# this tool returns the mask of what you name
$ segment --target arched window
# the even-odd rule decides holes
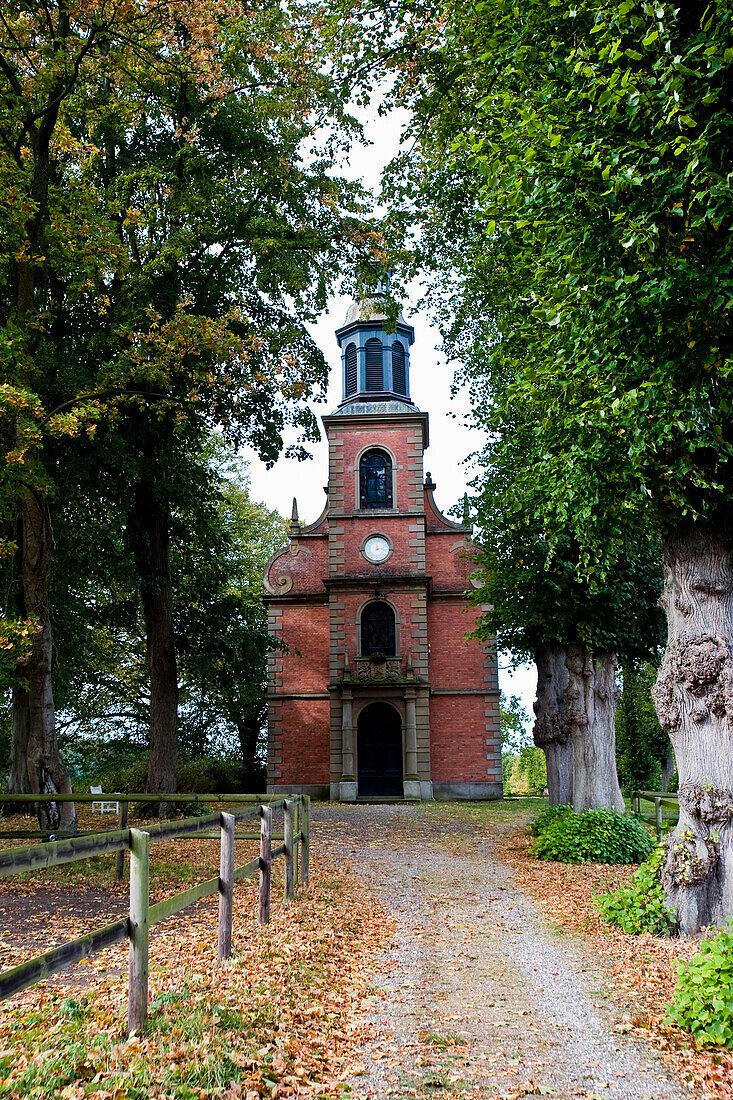
[[[384,389],[383,374],[383,366],[382,345],[381,341],[376,338],[372,338],[367,341],[365,346],[366,352],[366,391],[380,391]]]
[[[392,464],[390,456],[385,452],[379,449],[368,450],[362,457],[359,466],[359,495],[361,508],[391,508],[393,504],[392,479]]]
[[[347,346],[345,358],[346,366],[346,386],[345,395],[349,396],[357,392],[358,386],[358,381],[357,350],[355,344],[351,343]]]
[[[390,605],[383,601],[373,601],[364,608],[361,615],[361,656],[371,656],[377,654],[381,654],[386,657],[394,657],[396,650],[396,632],[394,611]]]
[[[406,395],[406,370],[405,351],[403,346],[398,340],[393,344],[392,351],[392,366],[393,388],[395,392]]]

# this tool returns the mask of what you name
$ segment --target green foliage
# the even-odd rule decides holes
[[[248,782],[246,789],[242,783],[243,761],[238,754],[232,753],[225,756],[188,757],[183,755],[179,760],[176,772],[176,786],[179,791],[194,793],[225,793],[252,792]],[[139,747],[131,752],[128,744],[126,753],[123,749],[117,758],[109,757],[106,766],[101,766],[97,771],[93,771],[93,758],[87,761],[87,775],[74,777],[74,790],[88,792],[89,785],[100,783],[106,792],[120,792],[139,793],[145,791],[147,783],[148,755],[146,749]],[[262,766],[257,774],[258,788],[264,790],[265,771]]]
[[[570,863],[594,862],[599,863],[637,863],[644,859],[654,847],[654,843],[638,821],[634,818],[622,815],[612,809],[595,809],[577,813],[573,811],[559,814],[542,832],[532,846],[532,853],[539,859]]]
[[[503,792],[505,797],[511,795],[511,772],[518,757],[516,753],[506,750],[502,752],[502,768]]]
[[[668,1018],[691,1033],[700,1045],[715,1045],[733,1047],[733,927],[729,927],[701,943],[698,953],[689,962],[678,964],[677,981],[673,998],[668,1008]]]
[[[511,793],[515,795],[541,794],[546,787],[547,781],[546,763],[544,752],[539,748],[533,745],[523,745],[514,762],[510,777]]]
[[[447,351],[464,364],[460,378],[475,390],[476,419],[508,440],[515,430],[526,462],[504,461],[488,497],[501,501],[518,533],[524,516],[532,517],[527,554],[509,555],[522,547],[519,538],[501,534],[502,520],[494,520],[499,545],[489,550],[507,571],[507,625],[522,630],[522,615],[535,622],[532,595],[520,569],[533,572],[535,559],[551,564],[539,601],[550,606],[568,571],[600,590],[616,572],[620,549],[637,523],[651,532],[673,528],[696,513],[727,520],[731,497],[733,384],[732,178],[729,169],[733,124],[729,103],[733,14],[730,4],[615,3],[610,0],[531,0],[519,8],[513,0],[448,0],[444,6],[444,40],[418,53],[419,75],[402,86],[402,98],[412,109],[415,142],[392,187],[394,205],[418,210],[424,220],[419,259],[435,271],[432,301],[446,333]],[[636,582],[633,566],[621,574],[633,601]],[[522,603],[512,614],[513,587]],[[574,602],[570,586],[563,602]]]
[[[250,498],[245,468],[220,441],[210,440],[201,454],[187,454],[175,465],[168,483],[171,508],[173,614],[178,663],[179,699],[178,737],[182,753],[190,757],[223,756],[238,752],[253,774],[236,779],[255,789],[262,785],[261,756],[267,655],[273,645],[262,600],[262,572],[267,559],[285,540],[285,524],[280,516]],[[101,772],[125,766],[145,742],[149,717],[144,619],[139,606],[138,578],[126,533],[124,515],[107,496],[111,489],[106,477],[91,491],[67,500],[56,521],[56,566],[53,587],[55,646],[54,691],[60,711],[60,742],[63,758],[75,775],[85,775],[96,783]]]
[[[500,691],[500,727],[502,747],[514,753],[518,752],[523,746],[531,742],[531,735],[528,729],[531,720],[517,695],[507,696],[505,692]]]
[[[633,790],[659,791],[664,789],[663,769],[672,759],[672,750],[669,738],[660,725],[651,695],[651,688],[656,678],[657,668],[649,662],[627,660],[622,664],[623,690],[616,712],[616,751],[619,780],[623,791],[628,795]],[[669,783],[669,773],[664,776]]]
[[[598,897],[601,914],[604,920],[630,934],[636,935],[647,932],[657,935],[669,935],[674,931],[676,924],[675,914],[667,905],[661,882],[661,869],[664,857],[664,848],[660,844],[632,875],[628,884]]]
[[[554,806],[549,806],[542,810],[530,826],[530,831],[533,836],[537,837],[564,815],[568,813],[572,812],[572,806],[565,804]]]

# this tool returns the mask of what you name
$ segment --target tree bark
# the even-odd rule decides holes
[[[550,805],[571,803],[576,810],[610,808],[623,812],[625,807],[618,782],[615,757],[616,659],[614,654],[604,653],[594,654],[579,645],[557,646],[541,647],[536,654],[538,673],[538,691],[536,704],[535,743],[542,747],[546,756]]]
[[[18,684],[13,686],[12,699],[11,752],[8,788],[8,794],[25,794],[30,793],[27,758],[30,729],[30,712],[28,691],[26,687]]]
[[[659,720],[672,741],[679,774],[680,820],[668,839],[662,877],[669,904],[676,910],[682,934],[690,935],[733,916],[733,656],[733,534],[700,521],[677,528],[665,538],[663,546],[664,585],[662,601],[668,620],[668,643],[653,692]]]
[[[661,762],[661,788],[663,793],[668,793],[670,782],[675,770],[676,764],[673,750],[671,746],[666,756]]]
[[[537,696],[534,706],[536,719],[533,734],[535,743],[545,753],[549,804],[553,806],[571,804],[573,800],[573,745],[564,721],[562,700],[568,684],[568,676],[565,664],[566,650],[558,646],[539,647],[535,654],[537,670]]]
[[[152,483],[147,480],[138,485],[134,505],[135,534],[134,541],[136,563],[140,580],[140,591],[146,626],[148,663],[150,679],[150,710],[148,791],[172,794],[176,789],[176,772],[178,753],[178,683],[173,620],[173,602],[170,569],[169,514],[167,503],[161,500]],[[158,809],[160,816],[165,816],[173,809],[169,804],[160,803]]]
[[[606,652],[594,653],[584,647],[574,645],[568,647],[566,662],[569,680],[564,700],[564,712],[573,745],[574,775],[573,805],[575,810],[611,808],[623,813],[625,806],[617,776],[615,744],[615,713],[618,695],[616,684],[616,654]]]
[[[58,752],[51,674],[52,662],[52,638],[49,595],[50,523],[46,501],[34,490],[26,489],[21,505],[23,605],[26,615],[37,623],[29,655],[23,663],[22,672],[28,684],[28,735],[26,755],[29,793],[72,793],[71,780]],[[77,826],[74,803],[38,802],[40,829],[56,832],[60,829],[71,830]]]

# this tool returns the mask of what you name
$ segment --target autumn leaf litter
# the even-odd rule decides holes
[[[149,1034],[125,1039],[127,946],[118,945],[0,1006],[0,1097],[198,1098],[334,1097],[339,1095],[462,1098],[473,1096],[635,1097],[680,1098],[691,1094],[733,1099],[731,1054],[698,1050],[685,1034],[663,1022],[677,960],[692,954],[696,945],[653,937],[630,937],[601,923],[591,895],[628,878],[626,869],[539,864],[530,858],[516,815],[526,806],[319,806],[315,812],[312,884],[289,906],[274,894],[272,924],[262,930],[256,921],[256,887],[246,882],[235,889],[234,959],[222,967],[216,964],[216,900],[210,898],[151,931],[151,1005]],[[12,904],[11,925],[1,944],[4,967],[125,912],[127,886],[112,883],[111,859],[90,864],[85,879],[65,868],[4,885],[0,904]],[[180,841],[155,847],[152,876],[154,901],[211,874],[217,862],[217,843]],[[39,889],[56,891],[54,925],[46,934]],[[252,857],[253,847],[238,844],[237,863]],[[85,890],[94,903],[92,919],[85,915]],[[105,896],[110,910],[100,918]]]

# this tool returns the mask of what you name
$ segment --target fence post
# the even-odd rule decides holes
[[[302,798],[299,796],[293,800],[293,889],[297,887],[299,875],[299,854],[300,830],[302,817],[301,808],[301,804]]]
[[[270,916],[270,901],[271,887],[272,849],[271,839],[272,827],[272,810],[270,806],[260,805],[260,840],[259,903],[259,924],[269,924]]]
[[[121,849],[117,854],[116,861],[116,881],[122,881],[124,874],[125,850]],[[126,801],[120,801],[119,829],[124,829],[128,823],[128,813],[129,803]]]
[[[302,839],[300,856],[301,862],[301,880],[304,885],[309,884],[309,852],[310,812],[310,796],[304,794],[301,823]]]
[[[291,900],[294,896],[294,846],[293,842],[294,828],[294,802],[286,798],[283,803],[285,862],[284,896],[286,900]]]
[[[655,806],[655,814],[657,834],[657,839],[661,844],[663,827],[661,798],[656,796],[654,800]]]
[[[128,1017],[128,1034],[134,1031],[142,1032],[146,1026],[148,1001],[149,873],[149,857],[150,837],[147,832],[135,829],[130,829],[130,849],[129,962]]]
[[[235,818],[232,814],[221,812],[220,866],[219,879],[218,961],[229,958],[232,952],[233,896],[234,852],[234,838]]]

